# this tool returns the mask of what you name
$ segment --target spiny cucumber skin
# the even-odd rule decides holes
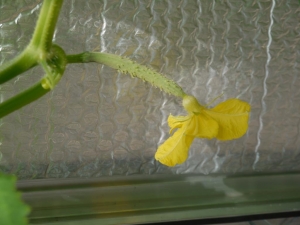
[[[123,73],[129,73],[132,77],[136,77],[148,82],[154,86],[159,88],[164,91],[168,93],[182,98],[186,95],[180,86],[173,81],[167,78],[163,75],[145,66],[139,64],[131,60],[117,55],[106,53],[85,53],[86,60],[93,61],[104,64],[118,70]]]

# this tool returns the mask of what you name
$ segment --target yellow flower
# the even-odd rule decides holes
[[[248,122],[250,109],[250,105],[246,102],[236,99],[230,99],[217,105],[213,108],[209,109],[199,104],[193,96],[186,95],[183,99],[183,106],[188,112],[188,116],[174,116],[170,115],[168,119],[168,123],[171,129],[170,133],[177,129],[172,136],[163,143],[158,149],[155,155],[155,159],[168,166],[174,166],[183,162],[187,159],[189,148],[195,138],[207,138],[209,139],[216,138],[220,140],[230,140],[238,138],[244,135],[248,128]]]

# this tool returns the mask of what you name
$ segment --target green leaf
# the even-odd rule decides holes
[[[16,183],[16,177],[11,175],[5,175],[0,173],[0,224],[11,225],[24,225],[28,224],[27,221],[27,217],[25,217],[29,214],[30,210],[29,206],[26,205],[22,202],[20,193],[16,191],[15,185]]]

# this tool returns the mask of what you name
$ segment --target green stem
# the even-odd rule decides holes
[[[52,45],[52,47],[49,51],[47,55],[47,61],[41,61],[40,64],[43,65],[46,75],[36,84],[32,87],[26,90],[0,104],[0,118],[36,100],[54,88],[61,78],[64,72],[66,67],[67,59],[65,53],[61,47],[56,45]]]
[[[64,0],[44,0],[34,33],[30,43],[22,53],[18,56],[9,62],[1,66],[0,67],[0,84],[2,84],[22,73],[31,68],[37,65],[41,60],[46,60],[47,54],[51,50],[52,46],[52,40],[56,24],[63,1]]]
[[[33,67],[38,64],[37,63],[36,60],[30,51],[27,51],[25,50],[18,56],[9,62],[0,67],[0,84],[2,84],[13,78],[22,73]]]
[[[44,89],[40,81],[36,84],[30,88],[7,100],[1,103],[0,104],[0,118],[1,118],[16,110],[17,110],[26,105],[36,100],[44,95],[51,90],[49,89]]]
[[[107,53],[91,52],[85,52],[80,54],[74,55],[68,55],[67,57],[68,63],[80,63],[95,62],[103,64],[115,69],[123,73],[129,73],[133,77],[137,77],[143,80],[148,82],[154,86],[159,88],[164,91],[175,96],[183,98],[186,95],[182,89],[178,84],[159,73],[145,66],[141,65],[126,58],[116,55]]]
[[[67,60],[67,64],[76,63],[87,63],[84,61],[86,57],[84,56],[89,54],[89,52],[83,52],[83,53],[71,55],[66,55]]]
[[[63,2],[63,0],[44,0],[39,16],[33,36],[29,45],[30,46],[34,46],[35,49],[37,49],[41,50],[46,53],[47,52],[51,49],[53,36],[61,7]]]

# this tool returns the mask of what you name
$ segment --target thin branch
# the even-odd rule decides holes
[[[15,77],[20,74],[37,65],[37,62],[35,58],[33,57],[31,52],[25,50],[18,56],[12,60],[7,63],[6,63],[0,67],[0,84],[2,84]]]
[[[41,81],[36,84],[30,88],[7,100],[1,103],[0,104],[0,118],[1,118],[7,115],[36,100],[44,95],[50,91],[50,89],[44,89],[42,85]]]

